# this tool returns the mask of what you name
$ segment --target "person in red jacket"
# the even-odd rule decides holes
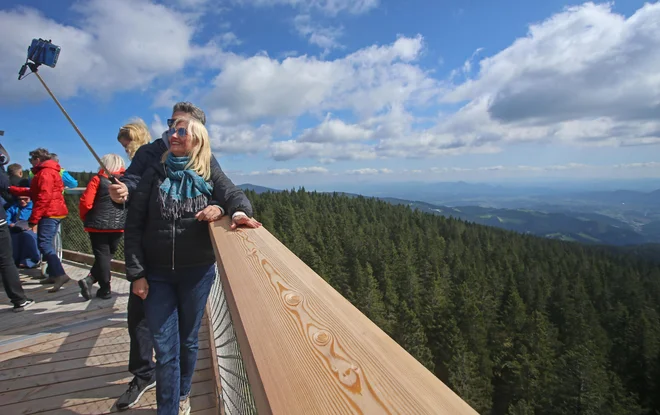
[[[62,219],[66,217],[68,212],[63,193],[64,186],[60,173],[61,168],[59,164],[50,158],[50,153],[43,147],[30,152],[30,162],[34,165],[32,169],[34,176],[29,188],[12,186],[9,190],[14,196],[30,196],[33,202],[33,210],[28,222],[29,227],[37,233],[37,240],[39,249],[44,259],[48,264],[49,271],[51,276],[40,282],[44,284],[55,284],[48,292],[56,292],[71,279],[66,273],[58,256],[53,243]]]
[[[85,227],[85,231],[89,233],[92,249],[95,259],[89,275],[78,282],[81,289],[81,295],[87,300],[91,300],[91,289],[94,282],[98,282],[100,287],[96,294],[99,299],[111,299],[110,281],[111,277],[111,262],[122,238],[127,210],[124,205],[120,205],[113,202],[110,197],[109,188],[111,182],[104,170],[100,169],[96,176],[91,179],[79,201],[79,213]],[[103,165],[117,178],[121,177],[125,170],[125,164],[123,158],[116,154],[106,154],[102,158]]]

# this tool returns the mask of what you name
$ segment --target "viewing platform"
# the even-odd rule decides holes
[[[89,267],[68,262],[63,265],[72,281],[57,293],[47,293],[47,286],[32,278],[39,270],[22,271],[22,282],[28,296],[37,302],[19,315],[11,313],[11,305],[3,304],[0,308],[0,381],[0,413],[8,415],[21,414],[105,414],[117,412],[114,402],[126,389],[133,376],[128,372],[129,340],[126,319],[129,284],[125,279],[115,277],[112,282],[113,296],[110,300],[95,299],[85,302],[75,281],[84,278],[89,271]],[[208,323],[205,318],[200,334],[200,353],[193,384],[191,403],[193,414],[218,414],[214,375],[210,356]],[[137,407],[121,413],[130,414],[156,414],[155,388],[146,393]]]
[[[363,314],[264,228],[229,230],[229,217],[209,225],[218,265],[218,275],[210,295],[200,334],[200,353],[193,382],[191,404],[193,414],[420,414],[448,415],[477,414],[472,408]],[[23,313],[12,313],[6,300],[0,309],[0,414],[104,414],[117,412],[114,405],[132,377],[128,371],[129,341],[126,319],[126,308],[130,284],[122,277],[123,261],[113,261],[112,300],[83,300],[75,280],[56,293],[51,293],[27,272],[21,272],[26,293],[37,302]],[[84,279],[93,261],[87,236],[71,203],[69,217],[62,222],[63,255],[67,272],[73,280]],[[126,415],[155,413],[155,389],[151,389]]]

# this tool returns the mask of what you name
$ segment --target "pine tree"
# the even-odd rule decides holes
[[[405,302],[399,302],[399,316],[394,336],[394,340],[405,349],[422,364],[432,371],[434,368],[433,356],[427,345],[427,339],[422,326],[414,312],[409,308]]]

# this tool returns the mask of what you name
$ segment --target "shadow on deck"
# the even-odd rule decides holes
[[[86,302],[80,294],[76,281],[72,281],[57,293],[47,293],[48,288],[26,273],[22,273],[23,286],[30,297],[37,301],[35,305],[21,313],[13,313],[3,291],[0,295],[3,299],[0,308],[0,414],[104,414],[117,412],[115,401],[125,390],[132,377],[127,370],[130,344],[126,321],[126,307],[128,299],[129,284],[126,280],[112,277],[113,297],[109,301],[95,298]],[[191,404],[193,414],[217,414],[214,376],[210,355],[206,317],[200,332],[200,351],[193,382]],[[144,395],[137,407],[121,413],[128,414],[156,414],[155,388]],[[88,267],[66,262],[65,267],[72,280],[79,280],[88,274]]]

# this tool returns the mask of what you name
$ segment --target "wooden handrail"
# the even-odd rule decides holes
[[[226,217],[210,225],[222,282],[251,388],[259,414],[336,414],[347,413],[370,414],[477,414],[472,408],[356,308],[264,228],[229,230],[230,220]]]

